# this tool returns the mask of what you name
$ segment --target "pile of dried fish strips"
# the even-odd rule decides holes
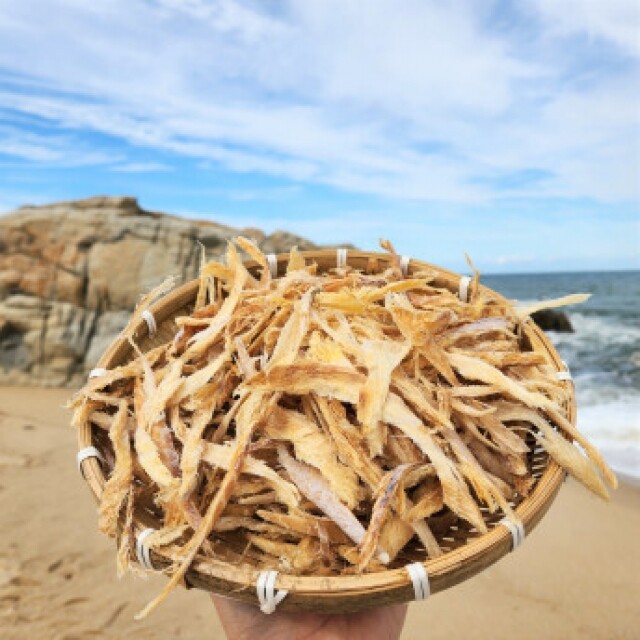
[[[172,286],[166,283],[143,298],[125,331],[136,356],[128,363],[90,380],[73,399],[76,426],[90,423],[110,467],[99,510],[99,529],[118,540],[118,562],[121,570],[133,565],[134,513],[145,510],[154,514],[159,526],[147,543],[172,557],[171,581],[143,615],[161,601],[196,559],[297,574],[337,575],[380,570],[414,559],[438,556],[448,548],[442,538],[453,525],[475,536],[487,530],[485,513],[502,514],[517,521],[513,507],[535,484],[528,453],[541,445],[553,459],[598,495],[607,497],[606,483],[615,487],[616,479],[602,458],[565,417],[571,384],[557,380],[555,368],[543,351],[525,346],[529,308],[520,308],[479,286],[477,272],[471,284],[469,302],[462,302],[456,293],[435,284],[435,272],[426,271],[404,276],[392,245],[384,243],[392,263],[382,274],[337,267],[322,275],[293,248],[283,277],[272,279],[266,257],[249,241],[240,237],[229,245],[225,263],[203,263],[195,308],[190,315],[175,319],[179,330],[172,341],[142,354],[132,337],[145,309]],[[243,266],[239,248],[260,264],[255,277]],[[585,296],[570,296],[544,306],[581,301]]]

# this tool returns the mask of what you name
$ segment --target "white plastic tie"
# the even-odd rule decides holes
[[[415,600],[425,600],[430,594],[430,586],[427,572],[423,564],[419,562],[415,562],[405,566],[413,585],[414,590]]]
[[[346,267],[347,261],[347,248],[338,248],[336,252],[336,264],[337,268],[342,268]]]
[[[458,293],[460,300],[464,302],[468,302],[469,298],[469,288],[472,280],[470,276],[461,276],[459,283],[459,288]]]
[[[508,529],[511,534],[512,538],[512,551],[514,551],[520,546],[524,543],[525,535],[524,525],[520,522],[515,522],[509,518],[505,518],[499,522]]]
[[[556,372],[556,376],[559,381],[572,381],[573,379],[571,372],[566,362],[563,360],[562,362],[566,370]]]
[[[149,336],[153,336],[157,331],[157,326],[155,318],[153,314],[146,308],[142,313],[142,317],[145,321],[148,328],[148,332]]]
[[[100,377],[109,372],[106,368],[95,368],[90,371],[88,375],[88,379],[97,378],[95,377]]]
[[[402,275],[406,277],[408,274],[408,269],[410,260],[410,256],[405,255],[401,257],[400,266]]]
[[[76,459],[78,471],[83,475],[82,465],[85,460],[89,458],[95,457],[103,463],[105,462],[105,459],[97,448],[93,446],[89,446],[82,449],[77,453]]]
[[[153,565],[151,560],[149,547],[145,542],[150,535],[156,531],[154,528],[147,528],[137,535],[136,540],[136,556],[141,566],[146,569],[151,571],[155,571],[155,567]]]
[[[278,264],[276,256],[274,253],[266,254],[266,257],[269,267],[271,278],[276,279],[278,275]]]
[[[287,589],[275,591],[275,584],[278,576],[278,572],[274,570],[260,571],[256,584],[256,589],[261,611],[266,614],[271,614],[275,612],[278,604],[285,598],[288,593]]]

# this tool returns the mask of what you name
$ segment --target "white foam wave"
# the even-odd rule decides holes
[[[576,346],[587,345],[593,347],[594,345],[621,346],[631,345],[640,342],[640,327],[622,322],[617,318],[610,316],[596,316],[579,313],[571,313],[569,317],[574,329],[574,333],[547,332],[556,346],[560,347],[564,345]]]
[[[625,399],[588,406],[581,405],[578,401],[578,428],[601,452],[613,469],[640,479],[640,396],[636,396]]]
[[[622,386],[618,384],[613,380],[611,375],[605,372],[596,372],[592,373],[584,373],[575,376],[576,391],[578,406],[583,407],[592,407],[604,404],[617,403],[635,405],[640,405],[640,392],[632,388]]]

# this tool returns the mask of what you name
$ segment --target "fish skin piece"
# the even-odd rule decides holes
[[[325,477],[334,492],[351,510],[359,503],[362,496],[356,473],[350,468],[339,461],[337,451],[331,438],[325,434],[319,426],[300,413],[276,407],[267,420],[265,426],[265,432],[269,438],[287,440],[293,444],[296,458],[313,466]]]
[[[334,494],[325,478],[314,468],[306,464],[297,461],[289,454],[284,446],[278,445],[278,459],[300,491],[338,525],[351,540],[358,544],[362,541],[366,532],[362,525],[353,514]]]

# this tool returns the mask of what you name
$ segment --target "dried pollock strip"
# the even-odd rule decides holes
[[[368,529],[360,544],[360,557],[357,567],[358,571],[363,571],[373,556],[376,549],[381,532],[382,526],[391,509],[391,502],[401,487],[401,481],[405,475],[412,466],[411,464],[404,464],[396,467],[384,476],[376,492],[378,496],[372,508],[372,513]]]
[[[109,430],[109,437],[113,445],[115,456],[115,464],[110,476],[105,484],[99,508],[99,526],[100,530],[111,537],[115,536],[119,517],[121,509],[128,495],[133,479],[133,465],[129,434],[127,426],[128,418],[127,402],[122,400]]]
[[[292,364],[296,359],[303,340],[305,338],[309,325],[309,316],[312,297],[314,292],[311,288],[303,294],[300,300],[295,302],[293,311],[280,333],[278,340],[266,368],[268,370],[278,366],[284,366]]]
[[[272,486],[279,501],[291,508],[299,507],[300,495],[296,486],[282,478],[279,474],[264,462],[249,455],[245,455],[241,472],[263,478]],[[207,442],[201,459],[206,463],[225,470],[229,470],[231,466],[233,457],[233,450],[231,446],[211,443]]]
[[[192,360],[202,355],[208,348],[214,344],[231,318],[233,313],[237,306],[246,283],[249,279],[249,275],[232,244],[229,245],[227,256],[229,267],[232,271],[233,275],[232,279],[233,283],[229,294],[225,299],[220,309],[207,328],[195,334],[188,343],[189,345],[184,355],[185,359]]]
[[[412,439],[429,458],[434,467],[443,487],[445,503],[457,514],[469,522],[481,532],[485,532],[487,528],[477,505],[470,494],[466,484],[455,464],[448,458],[432,436],[422,423],[407,407],[399,397],[391,393],[385,405],[384,420],[395,426]]]
[[[184,548],[180,564],[158,596],[154,599],[140,612],[135,616],[138,620],[145,617],[164,600],[183,578],[201,546],[205,541],[221,515],[231,495],[233,487],[239,476],[246,457],[253,433],[269,406],[268,398],[262,394],[255,394],[251,401],[245,404],[237,416],[237,433],[229,468],[222,481],[218,490],[206,511],[198,528]]]
[[[295,532],[302,535],[320,537],[325,532],[332,544],[348,544],[348,539],[344,532],[330,518],[322,518],[302,512],[291,514],[286,514],[262,509],[257,511],[257,515],[264,520],[277,524],[285,530]]]
[[[360,389],[357,410],[357,418],[363,428],[364,435],[367,440],[371,456],[375,457],[381,454],[384,446],[382,429],[380,427],[384,405],[388,396],[392,373],[407,355],[411,347],[410,343],[397,343],[390,341],[364,340],[361,345],[361,351],[364,363],[368,372],[366,380]]]
[[[572,294],[560,298],[520,305],[516,306],[516,311],[519,317],[523,319],[540,310],[554,308],[586,302],[591,296],[591,294]]]
[[[597,468],[587,459],[579,453],[577,449],[557,432],[539,413],[527,408],[502,402],[498,407],[498,417],[504,421],[522,421],[530,424],[541,433],[534,431],[534,435],[550,455],[563,467],[594,492],[604,498],[609,498],[608,491],[597,472]]]

